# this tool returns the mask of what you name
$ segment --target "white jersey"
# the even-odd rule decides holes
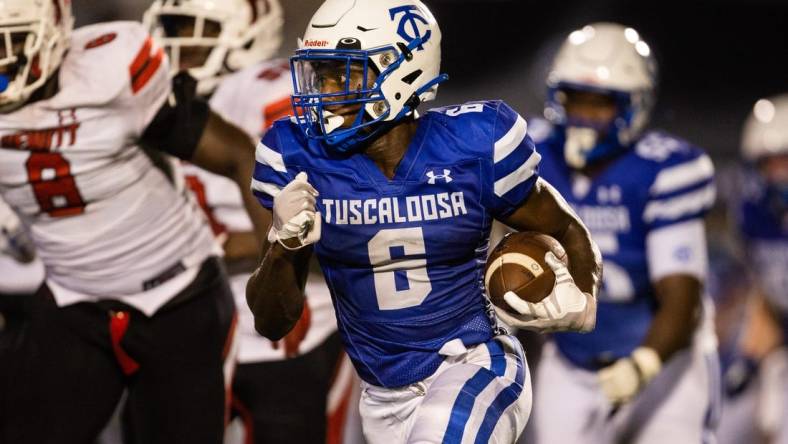
[[[59,71],[59,92],[51,98],[31,103],[11,113],[0,115],[0,194],[19,215],[25,225],[46,268],[46,280],[60,306],[81,301],[112,299],[123,301],[150,315],[191,281],[206,258],[217,253],[212,237],[195,205],[173,186],[163,172],[156,168],[138,144],[139,138],[170,93],[167,60],[162,50],[156,47],[141,25],[134,22],[111,22],[80,28],[73,33],[70,48]]]
[[[228,76],[220,85],[210,101],[211,108],[226,119],[243,129],[253,138],[259,140],[270,125],[277,119],[291,114],[292,83],[289,71],[289,65],[286,60],[274,60],[260,63]],[[252,231],[253,227],[244,208],[240,192],[234,182],[206,171],[193,165],[186,164],[183,168],[187,183],[207,215],[215,235],[221,239],[227,233]],[[276,346],[255,331],[253,316],[246,303],[245,287],[250,275],[244,273],[231,276],[231,285],[239,311],[239,332],[240,346],[237,360],[242,363],[285,359],[286,354],[284,346]],[[302,354],[311,350],[322,343],[337,328],[329,291],[320,271],[312,271],[309,276],[305,291],[310,312],[310,327],[298,350]]]

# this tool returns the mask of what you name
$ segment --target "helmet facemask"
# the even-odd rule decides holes
[[[198,81],[197,93],[203,96],[210,95],[225,75],[271,58],[278,49],[281,43],[282,12],[278,2],[274,0],[264,2],[243,0],[224,0],[218,4],[199,0],[184,1],[158,0],[145,12],[144,22],[158,42],[167,52],[171,62],[172,75],[185,70]]]
[[[441,32],[435,19],[420,0],[368,1],[326,0],[312,18],[291,62],[294,85],[293,108],[297,123],[307,138],[320,141],[333,151],[342,152],[358,150],[408,116],[413,116],[416,109],[421,103],[434,99],[438,85],[449,77],[440,73],[440,53]],[[364,76],[361,89],[346,82],[338,88],[322,88],[308,80],[312,70],[324,63],[340,64],[339,73],[355,70]],[[334,112],[341,101],[341,106],[358,107],[359,112],[351,118],[336,116]]]
[[[325,142],[338,151],[347,151],[370,140],[387,128],[413,112],[420,102],[420,96],[434,87],[447,77],[440,76],[414,92],[396,114],[392,114],[392,107],[384,92],[384,86],[388,80],[412,54],[413,50],[420,44],[415,39],[409,46],[385,46],[368,50],[354,49],[300,49],[290,61],[294,84],[293,107],[298,124],[307,137]],[[328,65],[338,78],[333,83],[337,90],[326,92],[326,85],[320,81]],[[337,108],[344,110],[356,108],[355,117],[334,114]],[[403,101],[402,93],[395,93],[394,99]],[[351,45],[353,39],[344,39]]]
[[[0,111],[8,112],[23,106],[33,93],[44,85],[57,70],[67,49],[72,23],[70,14],[56,13],[52,3],[48,2],[33,6],[34,10],[29,19],[6,19],[0,16]]]
[[[635,122],[634,119],[643,117],[642,107],[651,106],[641,102],[640,98],[645,96],[620,91],[601,89],[577,84],[561,83],[548,90],[548,105],[545,111],[546,115],[564,135],[565,139],[564,151],[567,164],[574,169],[581,169],[587,166],[612,157],[626,150],[631,144],[637,134],[633,129],[641,127],[645,123]],[[568,97],[573,93],[589,93],[607,97],[615,108],[615,112],[608,121],[600,121],[569,114],[566,109]]]
[[[788,216],[788,154],[779,154],[760,158],[755,166],[764,184],[763,188],[766,195],[766,199],[770,207],[775,214],[782,216]]]

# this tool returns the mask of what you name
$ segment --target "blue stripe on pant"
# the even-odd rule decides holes
[[[524,354],[520,345],[516,339],[511,339],[517,353],[517,370],[514,382],[501,391],[486,411],[484,419],[475,439],[475,444],[482,444],[488,442],[500,418],[505,410],[510,406],[517,401],[522,392],[525,378],[524,361]]]
[[[490,369],[481,368],[462,387],[453,406],[448,425],[443,440],[443,444],[457,444],[461,443],[466,425],[470,417],[477,396],[497,377],[503,377],[507,365],[503,348],[497,340],[492,340],[487,343],[491,361]],[[488,409],[484,422],[493,421],[490,434],[504,410],[520,396],[524,379],[521,349],[517,351],[520,356],[517,363],[517,372],[516,381],[500,393]],[[498,411],[497,415],[489,413],[493,408]],[[515,338],[513,341],[519,349],[519,344]],[[477,443],[482,433],[481,430],[477,438]],[[482,430],[487,430],[483,423]],[[512,393],[502,397],[506,393]],[[517,390],[514,386],[520,387]]]

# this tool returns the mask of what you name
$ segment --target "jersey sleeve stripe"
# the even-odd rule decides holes
[[[712,162],[708,156],[704,154],[693,161],[685,163],[662,170],[657,176],[650,190],[651,195],[657,195],[669,193],[711,179],[714,174],[714,167]]]
[[[277,185],[272,183],[259,181],[255,179],[252,179],[251,186],[252,190],[270,195],[271,197],[275,197],[281,191],[281,187]]]
[[[652,201],[646,205],[644,212],[643,218],[646,223],[651,223],[657,220],[666,220],[677,219],[694,214],[699,214],[711,207],[714,202],[716,194],[714,183],[709,183],[708,185],[695,191],[677,196],[672,198]]]
[[[527,133],[527,123],[522,117],[518,115],[517,120],[507,133],[495,142],[493,155],[494,163],[497,163],[511,154],[521,144]]]
[[[153,56],[151,56],[151,51],[153,47],[152,39],[149,37],[136,57],[129,68],[131,77],[132,91],[135,94],[142,90],[154,75],[161,65],[164,57],[164,52],[162,48],[158,48]]]
[[[536,173],[536,169],[541,159],[541,155],[536,152],[532,152],[528,159],[518,168],[513,172],[506,176],[494,182],[494,193],[499,197],[501,197],[521,183],[525,182],[532,177]]]
[[[142,47],[135,57],[129,69],[132,77],[141,72],[147,62],[150,58],[151,54],[151,50],[153,46],[153,42],[152,38],[148,37],[144,43]]]
[[[266,165],[278,172],[286,173],[286,169],[282,155],[271,149],[261,142],[259,142],[256,148],[255,158],[259,164]]]

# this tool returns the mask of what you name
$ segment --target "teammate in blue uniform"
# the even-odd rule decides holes
[[[596,330],[588,335],[569,333],[555,334],[540,363],[535,391],[536,430],[538,443],[671,442],[707,442],[711,429],[710,401],[715,394],[715,343],[708,310],[704,310],[703,284],[707,265],[707,257],[703,216],[715,199],[712,162],[702,150],[663,132],[643,132],[653,100],[655,65],[648,46],[634,29],[611,23],[596,23],[571,33],[555,57],[548,79],[548,99],[545,115],[551,122],[533,121],[530,132],[542,157],[540,174],[563,194],[589,229],[602,254],[605,272],[600,295]]]
[[[726,429],[737,433],[736,425],[755,426],[756,430],[771,443],[788,443],[788,353],[784,341],[788,334],[788,233],[788,94],[757,101],[745,125],[742,140],[742,156],[746,162],[737,216],[738,227],[756,285],[741,347],[742,354],[758,361],[757,385],[755,386],[754,403],[748,410],[740,409],[744,418],[724,417]]]
[[[551,267],[562,276],[547,303],[529,304],[521,308],[527,315],[506,315],[512,323],[534,329],[591,330],[595,319],[595,291],[600,272],[599,258],[587,231],[552,188],[537,176],[540,155],[534,152],[525,121],[503,102],[479,102],[432,110],[420,117],[414,111],[421,102],[434,98],[437,85],[447,77],[439,73],[441,31],[430,12],[419,0],[381,0],[361,2],[329,0],[315,13],[293,61],[295,118],[277,121],[257,147],[257,162],[252,187],[263,206],[272,212],[273,222],[264,259],[248,284],[247,297],[260,333],[277,340],[295,323],[301,310],[305,265],[314,248],[330,287],[344,346],[365,383],[360,408],[368,442],[514,442],[528,419],[531,398],[528,373],[519,343],[500,329],[484,292],[483,277],[490,226],[494,217],[515,228],[549,233],[565,244],[571,258],[571,273],[550,255]]]

